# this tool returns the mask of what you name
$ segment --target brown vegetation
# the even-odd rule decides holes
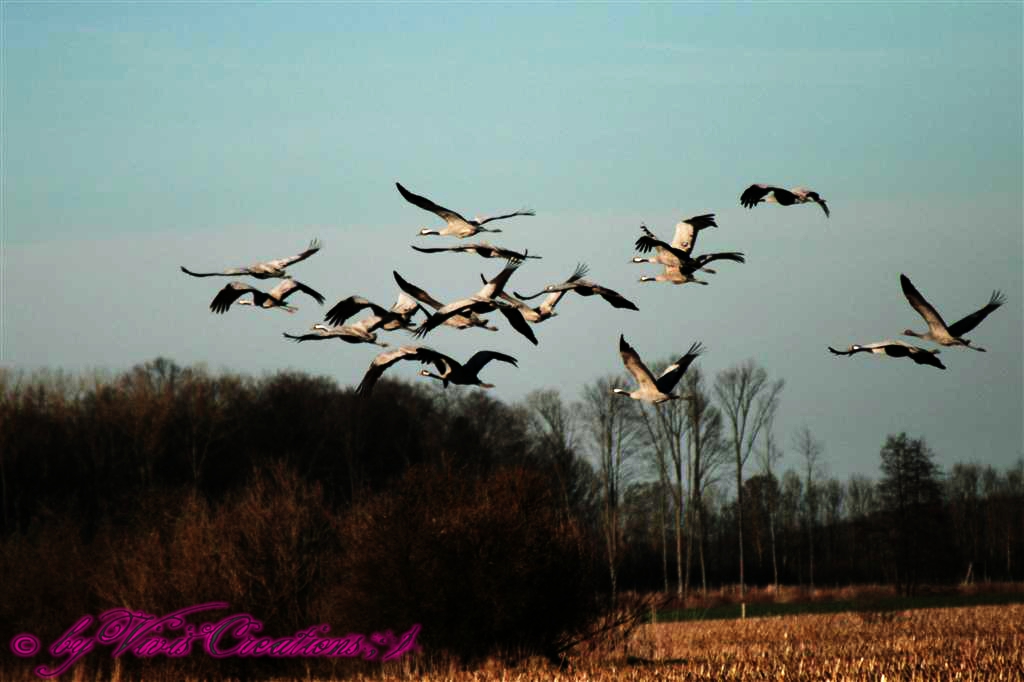
[[[567,664],[556,668],[536,659],[517,667],[492,666],[470,671],[452,669],[419,674],[415,667],[363,677],[361,681],[418,679],[428,682],[521,682],[544,680],[567,682],[595,682],[665,680],[829,680],[835,682],[862,680],[897,682],[956,679],[974,682],[993,680],[1024,680],[1024,605],[1013,605],[891,612],[851,613],[642,625],[630,638],[624,649],[592,650],[572,656]]]
[[[738,504],[685,461],[686,443],[668,449],[657,480],[639,480],[658,428],[627,440],[628,420],[613,435],[614,462],[598,472],[581,455],[609,442],[603,429],[588,429],[578,409],[551,392],[511,407],[479,391],[440,390],[383,380],[369,401],[327,379],[286,372],[258,379],[209,373],[158,359],[117,376],[84,378],[0,371],[0,640],[30,632],[48,646],[82,616],[122,607],[161,616],[195,604],[226,601],[230,613],[251,613],[279,638],[321,623],[346,632],[405,632],[418,623],[421,653],[389,664],[345,660],[213,658],[197,651],[180,658],[112,658],[109,650],[91,652],[67,673],[75,679],[330,679],[348,674],[442,675],[469,680],[461,670],[495,660],[476,675],[542,680],[556,674],[638,679],[720,673],[752,651],[775,654],[743,639],[753,626],[711,622],[629,630],[610,605],[633,601],[626,621],[653,612],[635,593],[677,594],[675,608],[701,610],[683,616],[736,615],[740,589],[723,586],[738,581]],[[894,497],[885,485],[853,479],[848,486],[765,471],[742,482],[748,615],[790,602],[846,601],[858,608],[891,608],[898,584],[906,594],[925,584],[966,588],[1024,576],[1024,462],[1004,474],[978,465],[957,465],[938,488],[938,472],[921,469],[924,496]],[[903,616],[821,616],[859,633],[854,650],[873,661],[872,638],[897,634],[871,629],[902,621]],[[680,413],[670,435],[699,430],[701,458],[724,446],[711,421]],[[925,442],[900,436],[889,438],[881,455],[909,465],[929,458]],[[0,657],[0,676],[19,675],[42,662]],[[691,633],[692,651],[660,638],[660,630]],[[884,582],[870,594],[814,586]],[[845,640],[816,625],[799,641],[818,640]],[[899,554],[908,536],[928,547]],[[789,651],[785,664],[808,662]],[[673,616],[661,602],[659,620]]]
[[[426,682],[596,682],[666,680],[801,680],[913,682],[931,680],[962,680],[969,682],[1024,680],[1024,605],[1011,605],[878,613],[850,613],[641,625],[623,646],[602,650],[577,651],[559,666],[535,657],[512,666],[493,659],[470,668],[426,652],[344,678],[359,682],[392,682],[414,679]],[[184,679],[156,671],[140,678],[116,669],[108,676],[96,677],[78,669],[64,677],[71,682],[98,682],[102,680],[160,682]],[[324,682],[342,678],[315,676],[276,678],[276,682]],[[233,682],[239,678],[215,676],[206,678]],[[184,682],[199,682],[193,676]]]
[[[1016,605],[895,612],[851,613],[651,625],[637,634],[634,644],[636,655],[649,663],[648,670],[660,672],[648,676],[637,670],[619,679],[719,679],[898,680],[958,679],[971,680],[1024,679],[1024,605]]]

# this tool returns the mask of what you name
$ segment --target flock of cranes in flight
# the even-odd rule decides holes
[[[314,324],[306,334],[283,336],[296,341],[339,339],[348,343],[388,344],[376,338],[379,331],[406,330],[420,339],[441,325],[462,329],[476,327],[497,331],[483,316],[498,310],[515,330],[535,345],[539,344],[531,327],[557,315],[554,307],[571,291],[585,297],[599,296],[615,308],[639,311],[637,305],[617,292],[585,278],[587,266],[581,263],[564,282],[548,285],[532,296],[505,292],[509,278],[527,259],[540,258],[482,242],[436,248],[411,247],[423,253],[459,252],[507,260],[505,267],[490,281],[481,276],[483,287],[470,296],[445,304],[393,271],[400,293],[394,305],[387,309],[355,294],[340,301],[327,312],[324,324]],[[716,261],[745,262],[744,253],[732,251],[692,255],[700,231],[717,225],[714,214],[703,214],[680,221],[671,242],[662,241],[643,225],[634,249],[648,257],[633,256],[631,263],[660,265],[663,271],[653,276],[642,276],[639,281],[708,284],[695,276],[699,272],[716,273],[708,265]],[[323,304],[325,296],[291,277],[285,269],[316,254],[322,246],[314,239],[304,251],[293,256],[215,272],[195,272],[182,266],[181,270],[192,277],[235,276],[283,280],[268,292],[239,281],[232,281],[217,293],[209,307],[215,313],[224,313],[234,304],[296,311],[286,300],[298,291]],[[424,369],[419,374],[449,384],[494,387],[480,380],[478,374],[491,360],[517,365],[517,358],[492,350],[478,351],[464,363],[423,345],[406,345],[379,353],[372,361],[356,391],[367,397],[384,371],[403,359],[435,366],[436,374]],[[694,359],[704,350],[700,342],[693,343],[687,352],[655,377],[621,334],[618,345],[623,364],[638,385],[632,392],[616,387],[613,393],[654,404],[685,397],[672,392]],[[963,337],[1006,301],[996,290],[986,305],[949,326],[904,274],[899,277],[905,298],[929,326],[924,334],[907,329],[902,333],[946,346],[958,346],[984,351]],[[422,228],[418,234],[467,238],[483,232],[498,233],[502,230],[485,226],[494,221],[535,214],[527,209],[471,220],[395,183],[404,200],[443,219],[444,229]],[[740,204],[750,209],[763,202],[788,206],[816,202],[828,217],[831,211],[818,193],[801,187],[790,189],[755,183],[741,193]],[[850,346],[844,351],[828,346],[832,354],[848,356],[863,352],[911,359],[915,362],[945,370],[935,351],[897,340],[884,341]],[[367,308],[369,315],[349,325],[345,322]],[[535,308],[525,302],[546,294],[545,299]],[[426,317],[417,327],[412,320],[418,311]]]

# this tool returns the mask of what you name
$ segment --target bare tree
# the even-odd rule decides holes
[[[829,477],[819,487],[819,500],[822,506],[825,527],[829,529],[824,538],[824,559],[827,565],[835,565],[835,559],[837,552],[838,533],[845,503],[845,490],[842,484],[835,478]]]
[[[716,376],[715,393],[726,419],[730,433],[730,442],[735,458],[735,466],[737,497],[737,521],[739,552],[739,579],[741,596],[745,594],[743,519],[743,468],[750,456],[759,434],[777,408],[784,382],[780,379],[770,383],[765,369],[748,360],[741,365],[724,370]]]
[[[1020,457],[1016,462],[1006,473],[1007,498],[1009,503],[1009,508],[1005,516],[1006,523],[1005,542],[1005,566],[1007,575],[1012,575],[1012,539],[1013,533],[1012,528],[1016,525],[1013,519],[1013,511],[1015,506],[1020,515],[1020,521],[1018,537],[1024,537],[1024,457]]]
[[[566,510],[570,509],[580,493],[573,488],[573,482],[581,480],[576,471],[577,466],[582,463],[577,460],[575,447],[578,427],[576,416],[573,412],[562,400],[557,390],[551,389],[539,389],[531,392],[526,396],[525,403],[528,413],[531,427],[543,442],[548,453],[552,458]]]
[[[847,483],[847,516],[852,520],[864,519],[877,510],[878,503],[874,480],[862,474],[852,474]]]
[[[706,530],[705,493],[717,480],[717,473],[728,454],[722,435],[722,421],[720,411],[712,405],[706,389],[703,375],[698,367],[691,367],[683,379],[685,393],[688,397],[688,434],[687,464],[690,496],[687,508],[687,549],[686,582],[689,582],[693,543],[696,539],[702,591],[707,592],[707,575],[704,551]]]
[[[863,474],[852,474],[846,484],[846,516],[849,521],[850,534],[848,541],[847,553],[852,559],[851,565],[856,568],[864,561],[865,552],[871,532],[869,519],[878,509],[878,497],[874,480]]]
[[[563,403],[557,390],[551,389],[538,389],[527,394],[525,401],[535,428],[540,432],[545,440],[549,441],[549,446],[573,449],[576,437],[577,426],[575,416],[569,408]]]
[[[763,447],[757,452],[758,462],[762,473],[767,479],[776,481],[776,485],[765,489],[767,494],[763,495],[764,512],[768,522],[771,558],[773,573],[773,585],[777,588],[779,584],[779,578],[777,554],[776,523],[779,501],[777,479],[774,474],[773,467],[784,456],[775,438],[774,429],[775,414],[774,410],[763,430]]]
[[[673,522],[675,539],[677,596],[683,598],[686,581],[683,574],[683,552],[684,512],[687,493],[685,483],[687,464],[685,460],[684,436],[688,425],[688,411],[686,401],[679,400],[651,406],[637,404],[645,428],[652,461],[663,487],[669,491],[673,505]],[[651,366],[652,373],[657,377],[669,363],[663,362]],[[691,530],[687,527],[686,532],[688,537]]]
[[[805,424],[797,433],[794,439],[794,445],[803,462],[802,466],[804,477],[804,512],[807,529],[808,541],[809,583],[813,588],[814,582],[814,531],[817,517],[819,493],[817,483],[822,474],[822,464],[823,444],[815,438],[809,428]]]
[[[629,465],[637,445],[640,428],[635,410],[629,402],[612,393],[613,388],[623,382],[614,375],[601,378],[584,387],[578,410],[592,446],[596,461],[596,467],[601,493],[601,525],[605,540],[608,565],[611,582],[611,599],[614,604],[617,592],[618,567],[620,559],[622,529],[620,515],[622,495],[631,472]]]
[[[795,567],[798,582],[803,583],[803,562],[800,556],[802,545],[800,541],[801,536],[800,523],[802,515],[801,511],[803,496],[803,485],[799,475],[790,468],[783,473],[780,488],[779,513],[778,517],[780,530],[783,537],[781,542],[782,552],[781,562],[784,569],[792,573]]]

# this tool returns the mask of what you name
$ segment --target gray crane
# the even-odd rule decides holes
[[[926,333],[919,333],[909,329],[904,330],[903,334],[932,341],[943,346],[959,346],[985,352],[984,348],[972,345],[971,341],[961,337],[972,330],[990,314],[1004,303],[1005,299],[1000,291],[994,291],[987,305],[948,326],[937,311],[920,293],[909,279],[901,272],[900,281],[903,292],[909,303],[922,317],[928,325],[929,329]]]
[[[338,339],[351,344],[368,343],[388,347],[387,343],[377,340],[376,334],[369,330],[363,325],[358,323],[353,325],[339,325],[331,327],[320,324],[314,324],[311,328],[311,332],[299,335],[284,333],[283,337],[299,342]]]
[[[375,357],[357,388],[356,393],[363,396],[370,395],[375,384],[387,369],[400,360],[416,360],[422,363],[432,363],[440,374],[431,373],[427,370],[421,370],[420,375],[440,380],[445,388],[448,384],[465,385],[475,385],[484,388],[494,388],[493,384],[483,383],[477,375],[485,365],[493,360],[501,361],[517,366],[517,358],[496,351],[486,350],[477,352],[463,365],[450,357],[427,347],[419,346],[403,346],[392,351],[385,351]]]
[[[415,299],[428,305],[436,310],[440,310],[444,305],[424,290],[406,281],[397,271],[393,271],[394,279],[402,291]],[[489,324],[475,313],[452,315],[443,321],[445,325],[460,329],[472,327],[480,327],[494,332],[499,329]]]
[[[642,224],[641,229],[644,234],[635,241],[635,248],[642,253],[654,251],[656,255],[650,258],[633,257],[631,263],[658,263],[665,267],[664,273],[653,277],[645,276],[640,278],[640,282],[659,281],[666,281],[678,284],[692,282],[703,284],[708,283],[693,276],[699,269],[712,273],[716,272],[705,266],[716,260],[726,260],[742,263],[746,262],[742,252],[720,252],[691,256],[690,251],[679,248],[660,240]]]
[[[335,326],[343,325],[351,316],[369,307],[372,314],[358,323],[369,332],[379,329],[389,331],[412,328],[412,318],[418,310],[424,310],[417,302],[404,292],[400,292],[398,299],[390,309],[386,309],[360,296],[351,296],[338,302],[325,315],[325,321]]]
[[[211,303],[210,308],[212,312],[220,314],[225,313],[233,303],[237,301],[239,305],[250,305],[266,309],[273,308],[281,308],[292,314],[298,308],[285,304],[285,300],[292,294],[298,291],[313,297],[321,306],[325,299],[320,293],[305,285],[295,280],[289,278],[284,280],[268,292],[264,292],[243,282],[233,281],[220,290]],[[237,300],[248,293],[252,294],[252,300]]]
[[[614,307],[622,309],[639,310],[636,305],[614,290],[604,287],[582,277],[588,272],[587,265],[580,263],[572,277],[559,284],[546,285],[543,290],[533,295],[526,296],[517,292],[513,292],[519,300],[526,301],[538,297],[545,293],[564,292],[573,291],[582,296],[588,297],[594,295],[599,295]]]
[[[498,258],[506,260],[513,259],[521,260],[532,259],[540,259],[541,256],[530,255],[495,246],[485,242],[478,242],[469,244],[444,247],[426,248],[413,245],[410,247],[422,253],[457,252],[475,254],[485,258]]]
[[[319,251],[321,247],[319,239],[313,239],[306,250],[294,256],[256,263],[251,265],[214,272],[199,273],[180,266],[181,271],[194,277],[228,276],[247,275],[259,279],[282,278],[289,277],[284,268],[306,259]]]
[[[945,366],[936,356],[940,350],[931,350],[912,345],[899,340],[885,340],[867,344],[856,344],[849,346],[844,352],[830,346],[828,350],[835,355],[850,356],[859,353],[869,353],[897,358],[911,358],[916,364],[928,365],[945,370]]]
[[[790,189],[786,189],[765,184],[752,184],[741,194],[740,201],[741,205],[751,209],[759,203],[776,203],[782,206],[788,206],[797,204],[816,203],[821,207],[827,218],[831,213],[824,199],[816,192],[803,187],[797,187]]]
[[[536,214],[530,209],[522,209],[506,214],[468,219],[456,212],[436,204],[428,198],[414,194],[396,182],[396,186],[402,197],[415,206],[435,214],[446,222],[446,227],[441,230],[424,227],[419,231],[419,235],[424,236],[429,235],[454,236],[460,238],[470,237],[480,232],[501,232],[501,229],[485,228],[485,224],[494,221],[519,216],[531,216]]]
[[[703,352],[703,345],[699,342],[692,344],[687,353],[670,365],[656,378],[641,360],[635,349],[626,342],[624,335],[620,335],[619,351],[624,365],[637,382],[637,388],[631,392],[621,388],[614,388],[613,393],[656,405],[671,400],[684,398],[671,392],[695,358]]]
[[[513,259],[509,261],[499,274],[489,281],[476,293],[468,297],[457,300],[441,307],[433,314],[428,314],[427,319],[415,330],[414,335],[422,337],[455,315],[484,314],[497,309],[505,316],[514,329],[536,345],[538,341],[519,308],[501,299],[500,296],[511,274],[521,265],[522,261]]]

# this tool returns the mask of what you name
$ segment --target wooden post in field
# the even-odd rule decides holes
[[[741,602],[741,619],[745,619],[746,617],[746,606],[745,602]]]

